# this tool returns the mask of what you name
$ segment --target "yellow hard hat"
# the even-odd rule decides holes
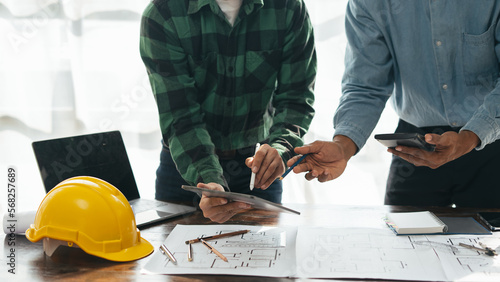
[[[153,252],[153,246],[147,241],[140,237],[140,232],[137,228],[134,215],[131,207],[124,195],[112,185],[100,179],[86,176],[81,176],[68,179],[55,186],[43,199],[36,214],[34,222],[26,232],[26,236],[31,242],[36,242],[44,238],[49,238],[67,242],[68,246],[76,245],[89,254],[113,261],[129,261],[143,258]]]

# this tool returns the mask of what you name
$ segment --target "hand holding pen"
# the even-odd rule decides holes
[[[250,190],[253,190],[254,188],[256,173],[252,168],[252,170],[250,184],[249,186]],[[256,154],[260,147],[260,143],[257,143],[255,148],[255,152],[254,157],[255,155]]]
[[[302,162],[309,154],[304,154],[306,155],[303,155],[291,165],[279,179],[279,180],[283,180],[285,176],[287,176],[289,172],[293,170],[293,168]]]
[[[273,148],[267,144],[262,144],[255,153],[255,155],[246,159],[245,163],[251,170],[255,177],[251,177],[254,179],[254,188],[267,189],[273,182],[273,181],[283,174],[285,171],[285,166],[281,157],[277,150]]]
[[[287,166],[293,166],[296,161],[304,155],[308,154],[304,160],[293,168],[293,172],[296,173],[306,172],[305,178],[308,180],[312,180],[316,177],[319,182],[326,182],[337,178],[343,173],[347,165],[348,160],[356,153],[357,148],[354,142],[347,137],[339,135],[335,136],[333,141],[316,141],[310,144],[300,147],[295,148],[294,152],[300,155],[294,157],[287,162]]]

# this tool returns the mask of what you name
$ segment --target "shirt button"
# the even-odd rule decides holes
[[[443,84],[442,87],[442,89],[447,90],[448,89],[448,85],[447,84]]]
[[[457,126],[457,123],[456,122],[452,122],[452,126]]]
[[[435,44],[437,45],[435,46],[439,46],[438,47],[442,45],[442,42],[438,40],[438,42],[437,40]]]

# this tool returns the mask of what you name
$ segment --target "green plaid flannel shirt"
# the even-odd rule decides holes
[[[230,150],[244,148],[265,140],[278,151],[285,162],[294,155],[292,148],[303,145],[302,137],[306,133],[314,115],[313,103],[314,97],[313,91],[317,67],[312,24],[303,0],[244,0],[233,27],[229,24],[215,0],[155,0],[144,11],[141,25],[140,48],[141,56],[146,67],[159,112],[159,118],[163,139],[169,147],[174,161],[182,177],[190,184],[215,182],[227,187],[215,150]]]

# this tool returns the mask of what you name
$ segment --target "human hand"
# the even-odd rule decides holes
[[[347,165],[347,162],[356,151],[356,145],[348,138],[344,136],[335,136],[334,141],[316,141],[302,147],[295,148],[295,152],[302,155],[309,153],[309,155],[299,164],[293,169],[294,173],[308,172],[305,176],[306,180],[311,180],[317,178],[319,182],[324,182],[332,180],[340,176],[344,171]],[[292,166],[301,156],[295,156],[287,162],[287,166]]]
[[[228,202],[228,200],[224,198],[216,197],[208,197],[203,195],[200,201],[199,207],[200,207],[203,213],[204,217],[218,223],[222,223],[228,220],[236,214],[244,210],[251,208],[251,205],[241,202]],[[209,189],[214,190],[224,191],[223,187],[216,183],[210,183],[206,184],[202,183],[198,183],[197,187],[201,188],[205,188]]]
[[[285,166],[283,161],[277,150],[273,148],[267,144],[263,144],[255,154],[254,157],[250,157],[246,159],[245,163],[250,169],[251,167],[253,173],[255,173],[255,179],[254,186],[255,188],[266,189],[272,184],[275,179],[282,175],[285,171]]]
[[[399,146],[393,149],[388,149],[389,152],[417,166],[426,166],[430,168],[435,169],[468,153],[479,144],[480,140],[476,134],[471,131],[465,130],[458,133],[451,131],[446,132],[441,135],[435,134],[425,134],[425,142],[436,145],[434,152],[431,152],[411,147]]]

